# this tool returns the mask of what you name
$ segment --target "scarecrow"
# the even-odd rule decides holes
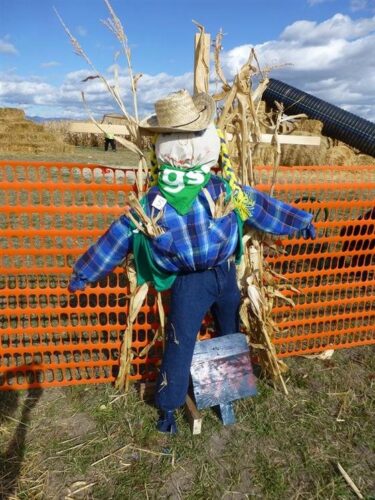
[[[126,214],[117,219],[103,235],[76,261],[69,286],[70,291],[84,290],[87,284],[99,280],[121,263],[129,252],[133,252],[136,264],[138,284],[149,280],[157,290],[171,289],[170,309],[166,333],[166,343],[157,383],[155,402],[160,411],[157,428],[161,432],[176,433],[177,429],[174,412],[184,403],[188,389],[190,369],[197,333],[206,314],[210,309],[215,322],[218,336],[239,332],[239,316],[240,294],[236,279],[236,264],[241,255],[242,232],[244,225],[275,235],[300,235],[306,238],[315,238],[315,232],[311,222],[312,215],[282,202],[248,186],[240,185],[231,166],[223,134],[214,125],[215,102],[208,94],[202,93],[192,97],[184,89],[157,101],[155,105],[156,114],[142,121],[140,127],[147,133],[156,133],[150,179],[151,187],[140,202],[147,217],[155,217],[161,233],[151,238],[140,232]],[[215,204],[219,199],[225,199],[225,208],[219,216],[214,210]],[[211,168],[220,166],[220,176],[213,173]]]

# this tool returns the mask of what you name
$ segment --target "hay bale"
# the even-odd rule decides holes
[[[356,165],[374,165],[375,163],[375,158],[372,156],[366,155],[361,153],[356,155]]]
[[[323,125],[322,121],[305,118],[303,118],[298,121],[295,122],[295,131],[302,132],[300,135],[321,135],[322,133]]]
[[[25,120],[25,113],[23,110],[15,108],[0,108],[0,120],[12,121],[21,120]]]
[[[16,108],[0,108],[0,150],[4,152],[27,152],[42,153],[67,152],[75,149],[64,142],[63,138],[60,134],[46,130],[44,126],[33,122],[29,120],[26,120],[24,111]]]
[[[320,136],[321,140],[320,146],[289,145],[283,145],[281,149],[281,155],[280,164],[286,166],[335,165],[370,165],[375,164],[375,158],[367,155],[361,154],[349,146],[341,142],[322,135],[323,123],[318,120],[304,118],[293,123],[294,130],[289,135],[293,135]],[[270,145],[263,144],[258,146],[257,150],[253,157],[253,161],[255,165],[270,165],[274,164],[275,156],[275,148]],[[264,130],[268,133],[272,133],[272,130]]]
[[[352,149],[345,145],[339,145],[331,148],[327,150],[326,157],[326,165],[352,165],[355,160],[354,159],[355,155]]]
[[[276,153],[275,148],[267,144],[260,144],[257,148],[253,155],[253,164],[261,166],[272,165],[274,164]]]

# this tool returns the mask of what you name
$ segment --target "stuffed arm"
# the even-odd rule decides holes
[[[132,250],[132,230],[128,219],[124,215],[111,224],[109,228],[76,262],[73,267],[73,272],[68,286],[68,290],[73,293],[79,290],[84,290],[87,284],[100,280],[114,269],[127,256],[128,252]]]
[[[248,225],[265,232],[276,235],[290,235],[301,236],[307,239],[309,238],[314,239],[316,235],[314,226],[312,225],[313,214],[307,212],[292,206],[255,189],[244,185],[243,190],[252,202],[250,209],[250,215],[246,222]]]

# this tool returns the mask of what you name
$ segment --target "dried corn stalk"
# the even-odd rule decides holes
[[[240,316],[250,340],[250,344],[256,353],[263,371],[274,381],[279,383],[287,395],[287,389],[282,374],[287,366],[281,361],[277,359],[276,352],[272,340],[274,334],[279,332],[279,328],[272,318],[272,310],[275,298],[278,297],[290,301],[290,299],[283,296],[278,287],[278,283],[264,259],[263,250],[263,244],[261,235],[254,231],[244,236],[243,241],[245,250],[243,260],[238,273],[238,279],[243,298],[240,310]]]
[[[216,36],[215,53],[215,68],[219,79],[223,84],[222,91],[213,96],[222,108],[216,124],[225,132],[232,162],[242,183],[254,185],[256,181],[252,158],[261,141],[261,127],[273,130],[274,137],[273,144],[276,151],[274,169],[270,191],[273,195],[280,160],[280,146],[277,135],[286,119],[283,114],[283,108],[279,105],[275,121],[272,115],[266,115],[262,110],[260,104],[262,95],[268,83],[269,67],[265,73],[260,68],[254,49],[251,50],[248,60],[242,67],[230,85],[225,78],[221,69],[220,58],[222,32]],[[298,291],[286,283],[286,279],[274,272],[264,260],[264,244],[277,251],[271,238],[255,231],[247,230],[243,238],[244,254],[243,259],[237,270],[238,281],[242,296],[240,317],[255,353],[265,374],[287,394],[287,389],[282,375],[288,367],[278,358],[272,339],[280,331],[272,316],[272,311],[275,300],[283,300],[293,308],[294,302],[282,293],[285,288]],[[254,75],[260,75],[260,81],[255,89],[253,80]]]
[[[137,286],[136,279],[136,273],[134,265],[134,259],[131,255],[126,261],[126,269],[129,282],[130,294],[128,319],[127,326],[123,335],[122,343],[120,351],[120,369],[114,386],[119,390],[128,390],[129,384],[129,376],[131,372],[131,365],[135,355],[132,348],[133,325],[142,306],[149,289],[149,285],[145,282],[142,286]]]
[[[118,69],[117,63],[114,66],[114,85],[97,69],[85,51],[66,25],[56,9],[54,10],[70,41],[76,54],[83,58],[92,70],[95,75],[87,77],[83,82],[95,78],[99,78],[103,83],[111,97],[127,120],[127,124],[130,136],[130,141],[115,134],[115,140],[139,156],[136,181],[139,197],[141,197],[146,188],[145,181],[148,171],[147,162],[142,149],[142,140],[139,128],[137,96],[137,83],[142,74],[138,74],[134,75],[131,62],[131,52],[125,31],[109,0],[103,0],[109,12],[109,17],[101,22],[112,32],[120,46],[127,63],[130,80],[130,85],[133,98],[133,108],[134,116],[128,111],[122,98],[119,86]],[[83,91],[82,94],[82,99],[89,116],[98,129],[105,133],[103,127],[95,120],[86,103]],[[115,63],[116,63],[119,53],[118,51],[115,55]]]
[[[255,51],[251,50],[248,61],[239,71],[232,84],[228,83],[221,68],[220,55],[223,33],[220,31],[215,40],[215,68],[223,90],[213,96],[217,103],[222,104],[222,110],[218,117],[217,124],[226,134],[229,152],[242,182],[253,186],[256,182],[252,158],[260,143],[261,127],[271,128],[274,132],[274,145],[276,149],[276,160],[271,189],[272,194],[276,180],[280,154],[280,148],[277,135],[284,125],[283,109],[279,108],[275,121],[261,110],[261,98],[268,82],[268,73],[272,68],[262,72],[257,59]],[[241,318],[254,349],[258,355],[265,372],[287,392],[282,373],[286,367],[277,357],[272,339],[278,328],[272,318],[272,308],[275,299],[284,299],[292,306],[293,302],[282,294],[284,278],[275,274],[265,263],[263,256],[264,236],[254,233],[244,235],[245,256],[237,271],[243,298],[241,309]],[[134,116],[129,113],[124,104],[120,91],[117,65],[115,65],[113,85],[97,70],[77,40],[71,33],[58,13],[56,13],[73,46],[75,53],[84,58],[94,75],[85,79],[99,78],[103,82],[112,98],[127,119],[131,137],[130,141],[115,135],[117,141],[137,154],[139,158],[136,180],[139,198],[145,190],[145,178],[147,174],[147,164],[142,149],[142,141],[138,124],[137,95],[137,83],[142,74],[133,75],[131,63],[131,54],[126,35],[121,23],[108,0],[104,0],[111,16],[102,22],[117,38],[127,62],[133,98]],[[130,291],[128,324],[124,334],[120,357],[120,369],[116,384],[117,389],[128,389],[132,361],[135,355],[132,349],[133,325],[148,292],[148,284],[137,287],[133,258],[127,258],[126,270],[129,281]],[[194,92],[207,92],[209,83],[209,36],[202,25],[195,23],[199,31],[196,38]],[[138,229],[151,238],[162,234],[163,230],[157,223],[161,214],[155,217],[146,215],[135,195],[129,195],[129,201],[132,211],[126,214]],[[213,217],[223,216],[233,209],[231,202],[226,202],[224,195],[215,201],[208,199]],[[160,293],[157,298],[160,321],[160,328],[148,348],[139,354],[143,357],[155,342],[159,334],[164,339],[165,318]],[[261,75],[259,85],[253,90],[253,75]],[[93,122],[104,132],[103,128],[96,122],[88,108],[82,92],[83,101]]]
[[[162,339],[164,348],[165,330],[165,315],[160,291],[157,294],[157,302],[159,318],[159,327],[150,343],[137,355],[132,349],[132,341],[133,325],[148,293],[150,286],[146,283],[137,287],[137,281],[133,255],[126,259],[124,267],[129,281],[130,293],[128,319],[127,326],[123,338],[120,355],[120,368],[118,376],[116,380],[116,388],[120,390],[128,390],[132,362],[135,356],[140,357],[146,356],[157,340]],[[141,204],[137,198],[133,193],[129,193],[128,198],[128,202],[131,208],[125,215],[134,225],[137,229],[148,237],[152,238],[161,235],[164,231],[157,223],[161,217],[163,212],[159,211],[157,215],[149,217],[145,212]]]
[[[133,108],[134,116],[129,113],[122,99],[119,84],[117,60],[119,53],[115,54],[114,77],[114,85],[112,85],[104,75],[98,71],[93,63],[84,50],[65,24],[61,17],[55,9],[56,14],[69,38],[75,53],[84,59],[95,75],[90,76],[83,81],[87,81],[93,78],[98,78],[102,81],[115,103],[126,118],[130,135],[130,141],[115,134],[115,140],[139,156],[136,182],[139,198],[141,198],[146,188],[145,183],[148,170],[147,163],[143,151],[143,145],[139,127],[137,97],[137,84],[142,74],[134,75],[131,62],[131,53],[126,34],[120,20],[117,16],[109,0],[103,0],[109,12],[109,17],[102,22],[112,33],[120,44],[121,50],[127,62],[133,99]],[[120,368],[116,383],[117,389],[128,389],[132,361],[135,355],[132,349],[132,341],[133,325],[148,292],[148,283],[137,288],[134,264],[134,259],[127,259],[126,269],[129,281],[130,292],[128,324],[124,334],[120,352]],[[129,195],[129,203],[137,216],[135,218],[131,212],[127,214],[136,226],[150,237],[161,234],[162,230],[157,226],[157,218],[150,218],[145,215],[135,195]],[[82,100],[90,118],[97,127],[105,134],[104,128],[96,121],[88,107],[82,91]],[[161,298],[157,300],[162,311]],[[163,312],[158,313],[163,316]]]

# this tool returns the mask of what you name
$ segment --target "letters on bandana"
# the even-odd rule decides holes
[[[177,212],[181,215],[185,215],[190,209],[195,199],[202,188],[206,186],[211,177],[210,168],[203,166],[198,166],[189,169],[176,167],[169,165],[163,165],[159,167],[158,183],[159,189],[170,205],[174,207]]]

